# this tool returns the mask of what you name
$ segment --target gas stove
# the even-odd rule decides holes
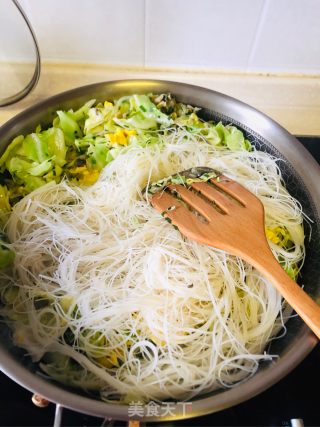
[[[318,344],[305,360],[290,374],[266,391],[243,403],[226,410],[206,416],[188,420],[161,423],[155,424],[160,427],[189,427],[193,426],[200,427],[223,426],[227,427],[254,426],[300,427],[305,426],[315,427],[320,425],[319,381],[320,377],[320,344]],[[32,403],[32,394],[17,384],[0,372],[0,426],[52,426],[56,427],[63,426],[112,426],[117,427],[126,426],[125,422],[106,420],[82,414],[51,404],[43,408],[39,408]],[[320,137],[297,137],[302,143],[320,164]]]

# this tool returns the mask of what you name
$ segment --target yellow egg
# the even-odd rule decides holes
[[[91,170],[88,170],[86,166],[82,166],[80,167],[76,167],[70,170],[71,175],[76,175],[76,176],[80,183],[84,184],[85,185],[90,185],[94,184],[97,180],[99,176],[100,172],[99,171],[95,169]]]
[[[289,232],[286,228],[287,227],[280,226],[276,226],[278,227],[270,228],[266,228],[266,236],[268,240],[281,247],[287,247],[287,246],[291,239],[291,236]]]
[[[278,244],[280,241],[279,237],[277,235],[274,230],[270,229],[267,228],[266,231],[266,235],[267,239],[276,244]]]
[[[118,358],[115,352],[111,352],[110,355],[98,358],[96,358],[96,361],[100,364],[107,368],[111,368],[115,366],[115,367],[119,367],[119,363]]]
[[[106,135],[108,138],[111,144],[116,144],[124,146],[128,145],[128,137],[136,134],[135,130],[129,130],[121,129],[116,132],[112,134],[108,134]]]
[[[87,172],[83,174],[83,177],[79,181],[85,185],[91,185],[95,183],[99,177],[99,173],[100,174],[98,170],[90,170],[92,171],[87,171]]]

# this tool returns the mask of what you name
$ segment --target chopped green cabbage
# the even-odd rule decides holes
[[[0,269],[6,268],[7,267],[13,263],[15,256],[14,252],[8,247],[8,245],[6,237],[3,233],[0,233]]]
[[[98,178],[100,171],[130,145],[145,147],[150,144],[159,144],[158,132],[170,132],[179,127],[185,127],[189,131],[199,134],[203,137],[203,141],[222,149],[235,150],[250,150],[251,146],[240,130],[233,126],[203,121],[198,114],[199,108],[189,106],[178,102],[169,94],[154,95],[136,94],[130,96],[125,96],[113,102],[98,103],[91,99],[77,110],[58,110],[51,126],[43,130],[40,125],[30,134],[17,136],[9,145],[0,158],[0,171],[4,185],[0,187],[0,222],[3,223],[12,206],[23,197],[34,190],[51,181],[60,182],[63,176],[82,185],[92,185]],[[12,260],[14,255],[0,242],[0,267],[8,265]]]
[[[95,103],[95,100],[90,100],[77,110],[58,111],[51,126],[44,130],[39,126],[29,135],[16,137],[7,148],[0,159],[0,169],[2,173],[9,172],[11,178],[7,184],[10,204],[12,205],[18,200],[35,189],[51,181],[60,182],[64,175],[80,184],[91,185],[98,177],[97,173],[125,149],[127,145],[133,144],[143,147],[149,144],[160,143],[154,131],[164,131],[169,132],[176,127],[186,127],[189,131],[201,134],[206,142],[222,149],[237,150],[250,150],[251,146],[239,129],[230,125],[225,125],[220,122],[216,124],[202,120],[198,114],[199,108],[193,107],[179,103],[169,94],[155,95],[137,94],[123,97],[114,102]]]

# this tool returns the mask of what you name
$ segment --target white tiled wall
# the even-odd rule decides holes
[[[144,13],[145,7],[144,0],[21,0],[20,2],[30,20],[39,43],[42,59],[101,63],[142,65],[144,61]]]
[[[146,64],[153,66],[170,66],[224,69],[237,69],[244,70],[247,65],[248,58],[253,42],[263,6],[263,0],[186,0],[166,0],[158,1],[146,0],[146,33],[145,37],[146,53]],[[249,21],[251,25],[246,25]]]
[[[34,47],[34,43],[31,35],[27,29],[23,19],[14,5],[10,0],[0,0],[0,62],[5,62],[12,59],[15,60],[30,60],[34,61],[35,57]]]
[[[196,69],[302,73],[320,74],[320,0],[19,0],[33,26],[39,42],[43,60],[58,60],[133,66]]]

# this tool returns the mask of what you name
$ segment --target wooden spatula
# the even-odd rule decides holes
[[[316,335],[320,338],[320,307],[287,274],[274,256],[268,244],[265,233],[264,216],[264,210],[263,205],[257,197],[238,183],[221,174],[216,179],[211,179],[207,182],[194,182],[187,186],[183,185],[168,185],[165,190],[155,193],[151,199],[152,206],[169,219],[179,230],[183,235],[200,243],[224,250],[231,254],[238,256],[252,265],[264,275],[276,288]]]

